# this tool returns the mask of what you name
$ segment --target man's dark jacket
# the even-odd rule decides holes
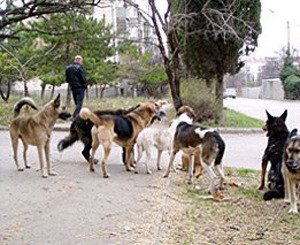
[[[66,80],[73,90],[74,89],[78,89],[83,88],[84,90],[87,86],[86,75],[86,73],[84,69],[81,65],[77,63],[74,63],[66,67]]]

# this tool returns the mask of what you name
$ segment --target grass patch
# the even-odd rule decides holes
[[[238,128],[262,128],[264,124],[264,121],[250,117],[236,111],[228,109],[225,109],[224,112],[224,125],[225,127]]]
[[[202,198],[207,195],[207,189],[210,182],[206,174],[200,176],[195,184],[198,188],[184,184],[185,174],[181,172],[173,177],[175,185],[172,196],[175,195],[174,200],[181,200],[175,203],[176,207],[181,204],[181,218],[177,217],[179,216],[178,208],[174,213],[174,217],[178,218],[179,222],[177,225],[181,229],[175,229],[175,234],[181,232],[171,244],[189,244],[190,241],[203,241],[203,244],[252,244],[253,241],[259,240],[260,244],[299,244],[300,236],[300,214],[288,214],[289,206],[284,204],[282,199],[265,202],[262,197],[264,191],[258,191],[256,188],[259,183],[259,179],[260,171],[246,169],[228,168],[224,168],[228,183],[235,182],[238,186],[226,185],[222,192],[224,199],[219,202]],[[182,227],[190,227],[182,232]],[[172,226],[176,227],[176,223],[172,221]],[[175,237],[172,233],[169,237]],[[181,238],[182,242],[177,241]]]

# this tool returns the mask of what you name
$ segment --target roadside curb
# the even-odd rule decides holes
[[[263,130],[259,128],[254,128],[250,129],[244,128],[216,128],[216,130],[222,134],[259,134],[263,133]],[[70,127],[70,124],[58,124],[54,126],[54,131],[58,131],[65,132],[69,131]],[[9,127],[0,125],[0,131],[5,131],[9,130]]]

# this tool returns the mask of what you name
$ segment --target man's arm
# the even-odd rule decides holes
[[[87,86],[86,73],[85,71],[81,66],[78,70],[79,80],[80,78],[80,83],[86,88]]]

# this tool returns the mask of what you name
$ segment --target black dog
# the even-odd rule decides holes
[[[261,175],[260,186],[257,188],[261,190],[264,188],[265,177],[267,165],[270,160],[270,164],[271,162],[271,167],[268,176],[268,186],[269,190],[262,196],[265,201],[275,198],[284,198],[284,183],[283,176],[281,171],[282,165],[283,150],[286,142],[289,135],[289,131],[285,123],[287,115],[287,110],[285,110],[283,114],[279,117],[275,117],[270,114],[266,110],[267,118],[266,124],[263,129],[267,131],[268,143],[263,156],[262,161],[262,170]]]
[[[90,120],[85,120],[81,118],[77,115],[76,117],[71,124],[70,128],[70,132],[68,136],[61,140],[57,146],[59,151],[62,151],[68,147],[72,145],[77,141],[79,140],[84,144],[84,148],[82,152],[82,154],[88,163],[89,161],[90,155],[90,151],[92,147],[92,139],[91,130],[94,125]],[[99,110],[94,112],[97,116],[106,115],[116,115],[120,116],[125,115],[130,112],[136,109],[139,105],[136,106],[131,108],[127,110],[121,110],[123,109],[115,110],[102,110],[104,111]],[[122,157],[124,163],[125,161],[125,152],[123,148],[123,153]]]

